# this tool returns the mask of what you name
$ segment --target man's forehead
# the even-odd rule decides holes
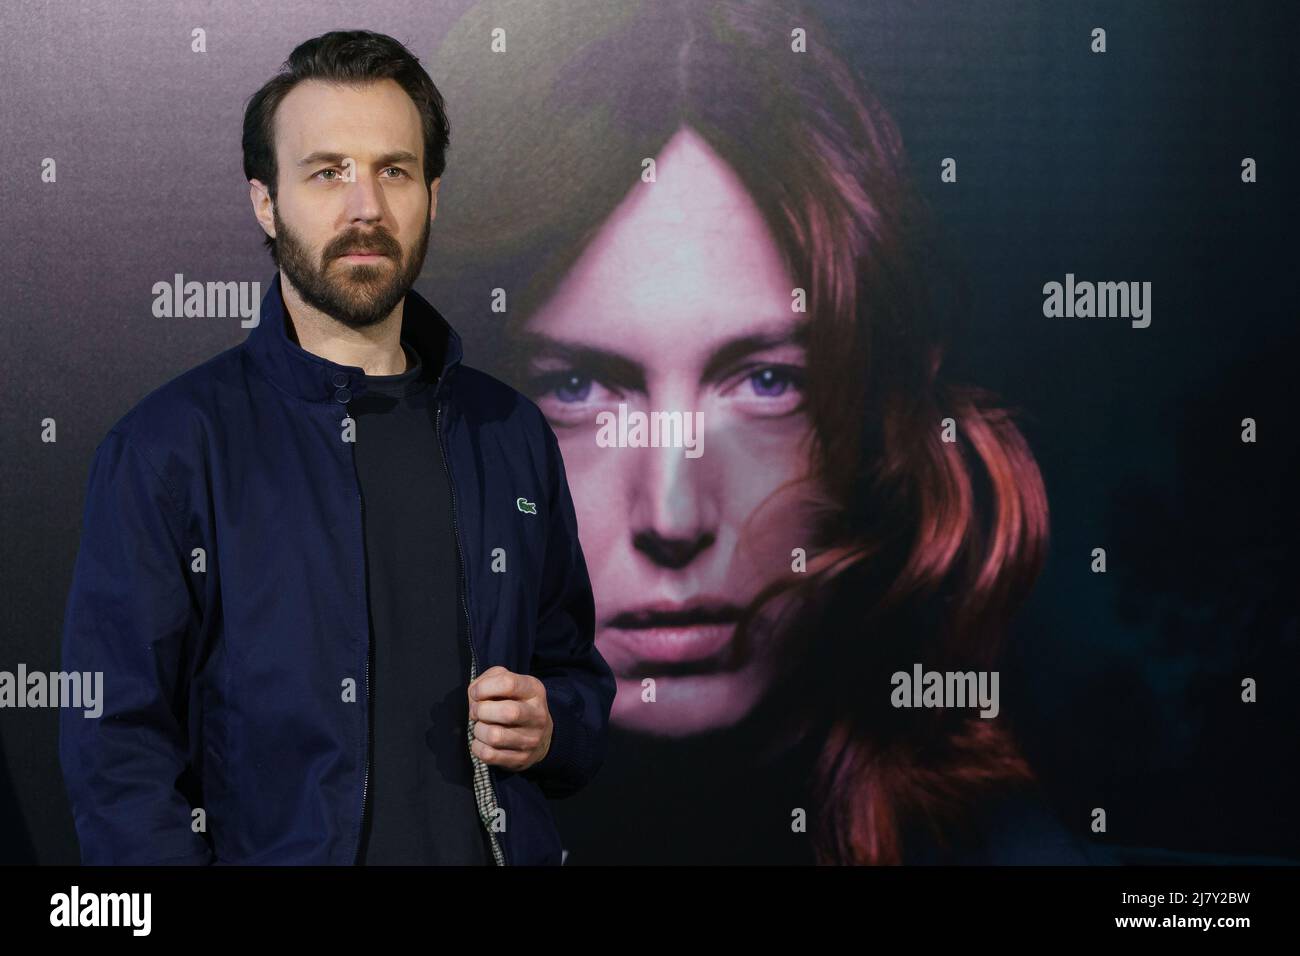
[[[419,112],[414,103],[395,81],[386,79],[359,85],[347,85],[310,80],[297,84],[285,97],[276,113],[276,144],[283,158],[296,162],[311,153],[322,150],[342,152],[361,160],[369,156],[405,151],[420,155],[422,132]]]

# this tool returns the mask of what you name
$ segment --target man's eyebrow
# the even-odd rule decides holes
[[[333,164],[339,164],[348,157],[344,154],[330,151],[318,150],[299,160],[297,166],[302,167],[322,162]],[[377,165],[385,166],[390,164],[405,163],[413,164],[418,162],[419,157],[407,150],[396,150],[380,155],[375,161]]]
[[[645,382],[644,369],[640,363],[614,351],[568,341],[537,332],[526,331],[520,334],[525,353],[536,359],[555,358],[590,371],[595,377],[619,383],[631,388],[643,389]],[[720,375],[732,364],[749,354],[791,344],[805,346],[809,323],[804,322],[792,328],[746,334],[727,340],[717,347],[710,356],[704,371],[705,379]]]

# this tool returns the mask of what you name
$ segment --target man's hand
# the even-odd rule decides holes
[[[529,675],[515,673],[497,664],[476,678],[468,687],[469,718],[477,721],[470,750],[486,763],[516,772],[524,770],[543,759],[549,750],[554,725],[547,705],[545,686],[540,680]]]

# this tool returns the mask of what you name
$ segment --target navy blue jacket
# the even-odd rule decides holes
[[[305,350],[289,337],[277,272],[247,339],[151,392],[118,421],[96,449],[89,477],[80,544],[62,632],[63,670],[103,673],[103,715],[93,719],[71,708],[61,711],[60,759],[85,864],[354,864],[367,785],[369,634],[360,493],[345,422],[349,400],[364,391],[363,368],[332,363]],[[436,421],[451,482],[457,541],[466,570],[462,599],[475,675],[497,664],[541,679],[554,726],[549,752],[521,773],[488,766],[471,753],[477,802],[498,864],[559,864],[562,844],[547,799],[569,796],[587,783],[603,762],[615,685],[611,671],[594,646],[594,603],[558,442],[536,403],[487,374],[462,364],[462,339],[428,302],[411,289],[405,300],[402,334],[429,355],[445,354],[436,389]]]

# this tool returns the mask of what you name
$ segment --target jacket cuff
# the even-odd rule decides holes
[[[525,770],[525,774],[579,784],[585,778],[586,768],[590,765],[591,749],[586,728],[579,716],[574,713],[565,695],[554,692],[552,685],[544,680],[547,685],[547,699],[553,726],[552,736],[547,754],[543,759]]]

